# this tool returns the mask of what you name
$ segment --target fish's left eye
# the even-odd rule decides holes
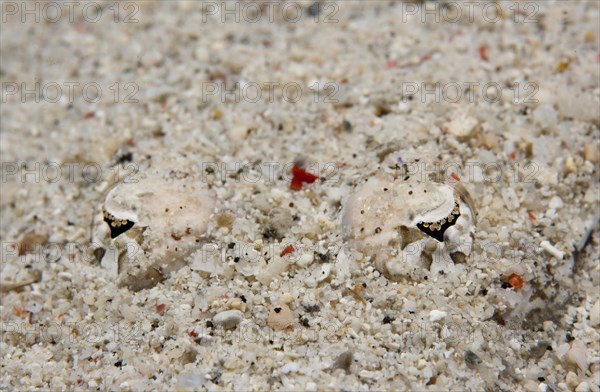
[[[458,203],[455,202],[455,206],[451,213],[447,217],[440,220],[436,222],[421,222],[417,223],[417,228],[426,234],[440,242],[442,242],[444,237],[444,233],[447,229],[455,224],[457,219],[460,215],[460,209]]]

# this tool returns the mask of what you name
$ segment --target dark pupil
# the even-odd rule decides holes
[[[104,220],[109,226],[111,233],[111,239],[113,239],[132,228],[134,226],[134,222],[127,220],[119,220],[106,211],[104,211]]]
[[[417,224],[417,228],[418,228],[424,233],[435,239],[440,242],[442,242],[444,233],[447,229],[455,224],[460,214],[458,203],[455,203],[455,206],[452,212],[443,220],[436,222],[431,223],[425,222],[421,222]]]

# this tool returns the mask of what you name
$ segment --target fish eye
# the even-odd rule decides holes
[[[447,229],[455,224],[457,220],[460,215],[460,209],[458,204],[455,200],[455,206],[451,213],[446,217],[436,222],[420,222],[415,226],[424,233],[440,242],[443,242],[444,233]]]

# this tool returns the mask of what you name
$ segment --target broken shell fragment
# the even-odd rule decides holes
[[[269,313],[267,320],[267,325],[274,329],[275,331],[279,331],[284,330],[290,327],[293,327],[296,322],[296,318],[291,310],[288,306],[284,304],[280,304],[273,308]]]
[[[215,195],[208,185],[190,176],[182,179],[164,178],[157,174],[151,174],[134,182],[120,182],[109,191],[99,205],[93,222],[92,241],[102,251],[96,252],[100,258],[101,265],[109,269],[118,279],[120,285],[124,285],[136,290],[151,287],[163,279],[165,274],[186,265],[186,257],[203,243],[209,220],[215,205]]]
[[[473,231],[475,211],[472,199],[462,184],[397,179],[383,175],[368,178],[358,186],[353,195],[345,202],[342,222],[346,236],[352,239],[356,249],[371,259],[380,271],[393,279],[397,279],[404,275],[415,276],[415,271],[428,268],[432,252],[439,248],[448,253],[458,250],[468,255],[470,253],[471,233]]]

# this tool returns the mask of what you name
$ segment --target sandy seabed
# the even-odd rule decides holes
[[[598,248],[600,136],[600,7],[597,1],[402,2],[398,1],[274,1],[192,1],[2,2],[0,78],[2,83],[1,128],[1,388],[5,390],[214,390],[600,391],[600,275]],[[459,182],[469,193],[477,214],[465,221],[460,243],[433,238],[414,227],[415,218],[435,215],[447,197],[440,189]],[[402,191],[425,182],[436,191],[426,196]],[[463,219],[467,198],[456,198]],[[372,192],[373,199],[354,197],[360,190]]]

